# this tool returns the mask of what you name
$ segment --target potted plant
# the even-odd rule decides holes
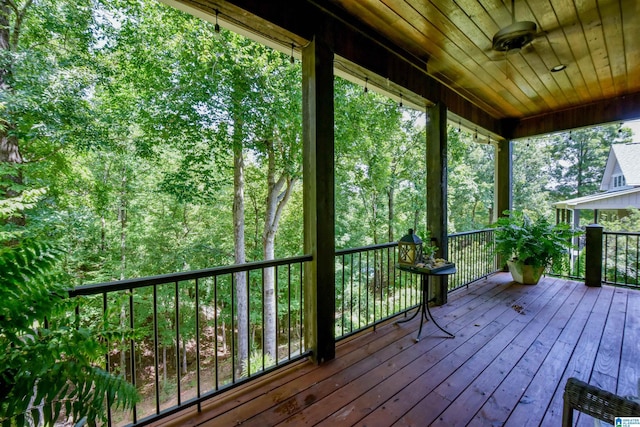
[[[547,267],[554,263],[562,263],[566,260],[565,256],[571,246],[571,238],[581,233],[571,228],[568,224],[551,224],[546,218],[539,216],[534,219],[521,212],[505,211],[506,216],[499,218],[495,225],[495,252],[505,260],[513,277],[514,281],[524,284],[536,284]]]

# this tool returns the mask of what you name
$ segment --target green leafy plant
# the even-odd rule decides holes
[[[94,327],[81,327],[75,312],[76,301],[69,298],[66,287],[62,284],[56,267],[62,255],[61,251],[52,246],[32,240],[24,240],[15,245],[0,246],[0,345],[0,421],[3,426],[52,425],[60,416],[94,425],[105,418],[105,406],[110,405],[116,409],[129,409],[138,399],[136,389],[122,377],[112,375],[98,366],[95,362],[103,360],[110,332],[102,325]]]
[[[580,231],[572,229],[569,225],[564,223],[556,224],[551,224],[545,217],[539,216],[534,219],[521,212],[511,211],[504,211],[506,216],[502,217],[493,225],[495,229],[495,252],[505,260],[518,260],[526,265],[530,265],[536,268],[541,267],[546,267],[564,262],[566,254],[571,245],[571,238],[580,234]]]

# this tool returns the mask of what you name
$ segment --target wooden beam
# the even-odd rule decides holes
[[[312,358],[317,364],[335,358],[335,257],[334,148],[333,55],[326,45],[314,40],[303,49],[303,167],[304,252],[313,256],[313,260],[305,265],[305,288],[304,292],[305,316],[305,339],[307,347],[312,350]]]
[[[427,219],[427,225],[430,235],[438,249],[435,256],[448,259],[447,207],[447,144],[448,140],[447,129],[447,109],[445,104],[439,103],[427,109],[426,144],[426,155]],[[431,278],[436,305],[447,304],[447,276],[435,276]]]
[[[426,58],[418,58],[396,45],[372,32],[327,1],[301,0],[297,1],[281,0],[218,0],[162,0],[168,2],[176,2],[204,14],[215,16],[215,10],[221,11],[220,17],[231,22],[234,26],[247,28],[246,33],[256,39],[271,37],[288,49],[294,41],[300,47],[300,40],[324,39],[334,55],[376,74],[380,82],[368,75],[371,84],[385,85],[389,83],[403,88],[403,96],[414,104],[426,107],[441,102],[448,106],[449,111],[496,135],[503,136],[501,122],[457,92],[429,75]],[[366,76],[355,76],[362,79]]]
[[[512,119],[503,121],[502,129],[506,132],[502,135],[510,139],[527,137],[608,123],[621,122],[640,118],[640,93],[633,93],[628,95],[603,100],[598,102],[567,109],[533,117],[524,118],[518,121]]]

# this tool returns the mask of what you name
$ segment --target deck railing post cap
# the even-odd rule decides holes
[[[602,228],[603,230],[604,226],[600,224],[595,223],[597,224],[590,224],[585,227],[588,228]]]

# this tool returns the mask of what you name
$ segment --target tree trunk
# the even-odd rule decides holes
[[[226,325],[224,321],[223,321],[221,325],[219,326],[222,330],[222,340],[221,344],[222,350],[222,354],[226,354],[227,352],[227,342],[226,329]],[[217,339],[218,330],[217,332],[216,330],[216,354],[218,354]]]
[[[393,224],[394,218],[394,204],[395,190],[394,186],[390,186],[388,190],[388,234],[389,242],[393,242],[394,240]]]
[[[122,174],[120,196],[118,215],[118,219],[121,227],[120,232],[120,280],[124,280],[126,276],[126,237],[127,215],[127,170],[126,165],[123,165]],[[124,158],[123,161],[127,162]]]
[[[120,374],[126,377],[127,373],[126,366],[126,346],[127,342],[123,337],[120,342]],[[120,327],[123,331],[127,324],[127,319],[128,319],[126,311],[126,304],[122,304],[120,314]]]
[[[182,337],[182,357],[183,363],[182,374],[183,376],[187,374],[188,372],[187,360],[186,343],[186,339]]]
[[[27,2],[14,18],[13,28],[9,18],[15,11],[9,7],[9,2],[2,0],[0,4],[0,55],[4,58],[10,58],[11,51],[16,51],[20,26],[26,10],[32,1]],[[8,163],[12,166],[22,164],[23,158],[19,148],[19,142],[12,132],[15,128],[15,123],[3,112],[0,116],[0,163]],[[1,183],[5,181],[11,181],[20,187],[23,183],[22,172],[18,169],[13,173],[0,177],[0,198],[4,199],[19,196],[18,192]],[[0,68],[0,92],[10,93],[14,90],[11,84],[12,73],[10,59],[5,67]],[[19,226],[25,225],[25,220],[23,216],[19,216],[7,219],[12,223]]]
[[[244,264],[246,260],[244,231],[245,226],[244,205],[244,164],[242,138],[242,119],[234,107],[234,145],[233,149],[234,157],[234,191],[233,212],[234,234],[234,252],[236,264]],[[238,359],[236,365],[237,374],[241,375],[243,361],[248,360],[249,354],[249,330],[248,326],[249,316],[249,296],[247,286],[247,273],[243,271],[234,274],[235,282],[237,303]]]
[[[268,165],[267,181],[268,185],[263,236],[263,250],[264,260],[273,260],[275,256],[275,239],[282,212],[291,195],[295,180],[284,173],[276,180],[276,167],[274,147],[272,141],[267,141]],[[264,335],[265,351],[273,360],[277,360],[277,312],[276,308],[277,290],[275,284],[275,268],[265,268],[264,273],[264,294],[265,316]]]
[[[167,380],[167,347],[163,345],[162,347],[163,351],[163,360],[162,364],[163,376],[163,384],[166,384]]]

